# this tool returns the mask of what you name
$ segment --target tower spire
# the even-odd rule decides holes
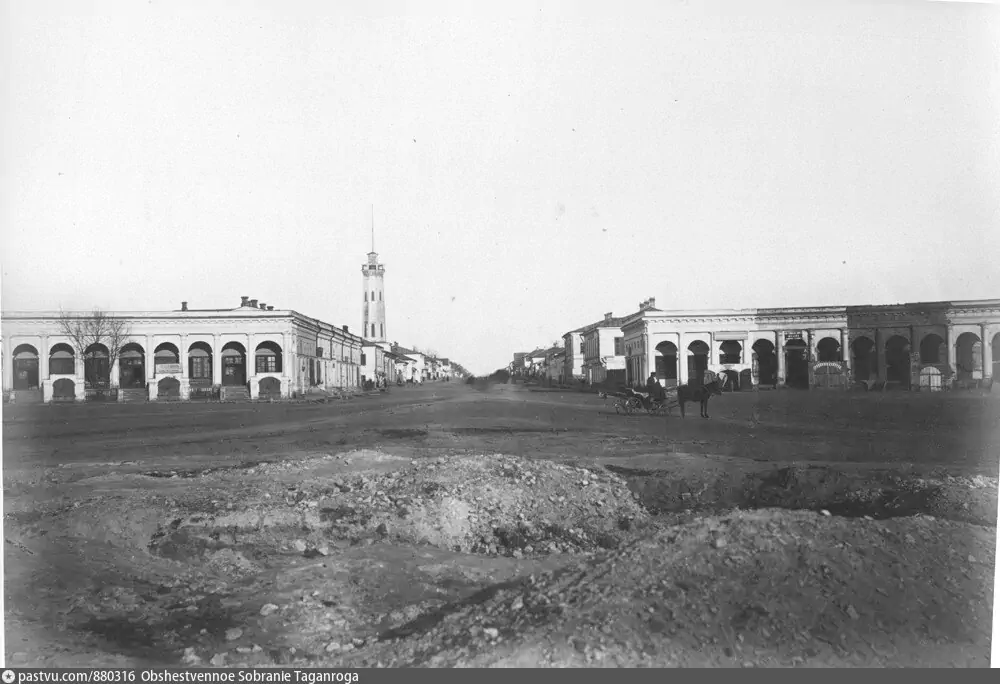
[[[372,214],[371,223],[371,228],[372,248],[372,252],[375,252],[374,231],[374,206],[372,203],[371,210],[371,216]]]

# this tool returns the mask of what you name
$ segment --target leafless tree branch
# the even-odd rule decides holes
[[[100,309],[96,308],[86,315],[60,311],[60,330],[70,340],[79,359],[96,358],[96,350],[91,349],[99,344],[107,350],[109,375],[114,367],[123,346],[127,344],[131,336],[131,323],[126,319],[112,316]],[[110,382],[112,386],[117,382]]]

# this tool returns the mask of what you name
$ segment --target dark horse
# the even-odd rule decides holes
[[[685,415],[685,402],[700,402],[700,415],[704,418],[709,418],[707,411],[709,400],[712,395],[722,395],[721,385],[726,381],[717,378],[706,384],[700,386],[682,385],[677,388],[677,401],[679,405],[682,419]]]

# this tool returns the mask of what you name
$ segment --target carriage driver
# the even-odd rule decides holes
[[[649,394],[651,399],[656,400],[662,400],[664,397],[663,388],[657,380],[655,374],[656,373],[651,373],[646,383],[646,390]]]

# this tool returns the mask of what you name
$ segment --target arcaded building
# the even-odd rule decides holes
[[[306,393],[310,389],[354,388],[360,385],[363,337],[350,332],[347,326],[332,325],[292,310],[278,309],[244,296],[239,306],[229,309],[189,309],[186,302],[176,311],[105,312],[107,318],[122,324],[117,336],[105,325],[96,325],[92,312],[72,312],[68,321],[86,334],[73,336],[60,312],[3,312],[0,327],[2,335],[3,390],[13,393],[14,401],[156,400],[285,398]]]
[[[721,310],[651,310],[632,317],[623,326],[627,384],[643,383],[651,372],[665,386],[703,381],[707,371],[725,375],[734,389],[787,386],[804,388],[843,387],[856,383],[887,388],[936,390],[957,384],[984,384],[1000,371],[1000,300],[986,300],[916,303],[899,305]]]

